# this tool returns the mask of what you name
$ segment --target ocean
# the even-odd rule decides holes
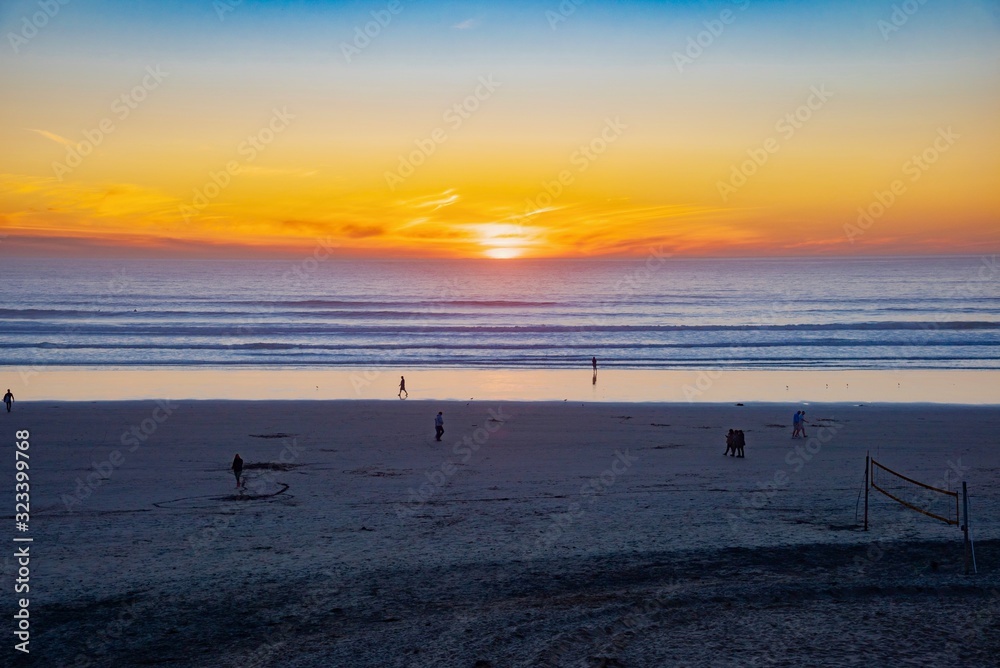
[[[679,259],[652,255],[636,260],[315,260],[114,260],[6,259],[0,269],[5,294],[0,312],[0,365],[117,367],[121,366],[309,367],[588,368],[594,355],[601,366],[640,369],[1000,369],[1000,269],[995,256],[825,259]]]

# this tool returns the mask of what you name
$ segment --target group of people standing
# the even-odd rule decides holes
[[[744,458],[745,437],[744,432],[740,430],[729,429],[726,439],[726,449],[723,456],[727,455]]]

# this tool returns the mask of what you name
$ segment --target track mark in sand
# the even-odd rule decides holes
[[[304,465],[302,464],[298,464],[270,462],[255,462],[255,463],[244,464],[244,470],[261,470],[284,471],[289,471]]]
[[[788,427],[785,425],[773,423],[770,423],[765,425],[765,427],[772,428],[778,428],[785,429]]]
[[[169,509],[173,507],[185,509],[212,507],[213,506],[202,504],[203,505],[184,503],[180,502],[204,500],[219,502],[232,501],[250,501],[274,498],[285,493],[289,489],[289,485],[284,483],[276,483],[281,489],[275,492],[267,494],[238,494],[223,496],[208,495],[202,496],[183,497],[167,501],[152,503],[155,507],[163,509]],[[287,498],[291,498],[290,494]]]
[[[289,489],[289,485],[284,483],[276,483],[283,488],[278,491],[268,494],[243,494],[243,493],[220,498],[224,500],[235,501],[244,501],[257,500],[275,497],[282,494]]]
[[[672,426],[670,424],[654,423],[650,423],[650,426],[659,427],[668,427]]]
[[[406,475],[412,473],[412,469],[397,470],[389,469],[379,469],[372,467],[363,467],[363,468],[344,470],[343,473],[357,475],[364,475],[374,477],[397,477]]]
[[[249,436],[254,438],[269,439],[288,438],[297,436],[299,434],[293,434],[278,432],[279,433],[265,434],[250,434]]]

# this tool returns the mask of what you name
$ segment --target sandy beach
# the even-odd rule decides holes
[[[412,401],[248,401],[24,402],[3,416],[8,432],[31,431],[31,663],[49,666],[440,666],[474,668],[521,666],[693,666],[994,665],[1000,645],[1000,452],[1000,409],[991,406],[821,404],[807,407],[809,439],[790,439],[793,405],[440,402]],[[964,575],[962,531],[872,495],[869,532],[861,530],[865,453],[911,477],[955,489],[969,482],[978,575]],[[723,457],[724,434],[731,427],[746,431],[746,458]],[[246,489],[238,491],[229,466],[237,451],[246,462]],[[444,412],[445,439],[434,442],[433,417]],[[18,567],[9,555],[2,564],[9,575]],[[13,457],[4,484],[13,490]],[[6,609],[16,605],[8,589]]]

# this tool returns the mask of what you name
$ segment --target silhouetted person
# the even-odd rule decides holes
[[[240,487],[240,481],[243,468],[243,460],[237,452],[234,459],[231,467],[234,473],[236,480],[236,488]]]
[[[439,411],[435,419],[436,441],[441,441],[444,432],[444,428],[443,413]]]
[[[3,398],[3,400],[6,405],[7,412],[11,412],[12,408],[12,404],[14,400],[13,394],[11,392],[9,388],[8,388],[6,393]]]
[[[594,371],[596,372],[597,368],[597,361],[596,356],[594,357],[592,357],[592,366]]]
[[[726,449],[723,456],[728,455],[734,456],[736,452],[735,441],[735,431],[730,428],[726,436]]]
[[[735,434],[735,450],[737,457],[744,458],[745,436],[743,430],[737,430]]]
[[[802,412],[797,410],[793,417],[793,429],[792,438],[796,438],[799,434],[802,428],[801,423],[801,418]]]
[[[405,379],[402,375],[399,385],[399,391],[398,395],[400,398],[404,398],[403,396],[404,392],[408,398],[408,393],[405,386]]]

